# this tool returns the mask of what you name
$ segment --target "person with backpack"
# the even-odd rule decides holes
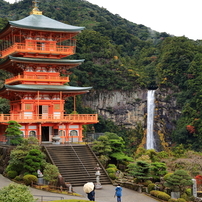
[[[115,189],[115,193],[114,197],[117,197],[117,202],[121,202],[122,192],[122,188],[119,183],[118,185]]]

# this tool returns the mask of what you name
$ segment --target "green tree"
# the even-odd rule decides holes
[[[184,193],[185,193],[186,188],[190,187],[193,183],[190,176],[188,174],[185,170],[176,170],[175,172],[166,179],[165,186],[170,188],[174,191],[179,191],[181,195]]]
[[[33,175],[37,175],[37,171],[38,169],[40,170],[42,166],[42,162],[44,157],[41,151],[36,149],[31,149],[33,150],[30,150],[28,154],[25,156],[24,160],[24,164],[23,166],[25,170],[25,172],[29,172],[28,173]]]
[[[36,202],[36,201],[33,196],[30,192],[29,187],[28,187],[24,185],[13,183],[12,183],[7,186],[0,189],[0,202]]]
[[[45,167],[43,173],[44,176],[43,177],[44,179],[50,182],[50,184],[54,184],[57,180],[58,174],[59,176],[59,171],[57,167],[58,166],[53,165],[48,163]]]
[[[13,145],[17,145],[21,143],[23,140],[22,136],[23,132],[20,129],[21,125],[19,124],[15,121],[9,121],[8,124],[8,126],[5,132],[5,136],[7,137],[8,143],[9,144]]]
[[[159,162],[155,162],[151,163],[150,169],[150,173],[151,177],[155,180],[158,180],[166,174],[167,174],[167,170],[166,170],[167,168],[165,163]]]
[[[19,175],[20,174],[24,172],[23,166],[24,168],[24,160],[27,155],[28,154],[30,150],[35,149],[40,150],[40,145],[39,147],[38,140],[34,137],[30,137],[27,139],[23,139],[22,143],[19,145],[18,145],[11,151],[9,164],[6,169],[6,172],[11,171],[17,171]]]
[[[92,149],[99,155],[97,156],[105,155],[103,156],[108,156],[111,161],[117,161],[114,163],[118,164],[120,161],[120,163],[124,163],[126,161],[133,161],[133,159],[124,153],[125,151],[125,143],[122,137],[120,137],[116,134],[114,133],[106,132],[104,135],[98,138],[98,141],[94,141]]]
[[[148,179],[149,179],[150,175],[149,176],[150,172],[150,164],[146,162],[142,161],[138,161],[135,163],[131,163],[128,165],[128,169],[127,170],[131,176],[135,177],[138,181],[142,182]]]

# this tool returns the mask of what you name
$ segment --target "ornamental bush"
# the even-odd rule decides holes
[[[109,173],[109,177],[113,180],[117,179],[116,178],[116,177],[115,173]]]
[[[7,186],[0,189],[0,201],[3,202],[36,202],[36,201],[30,192],[29,188],[27,186],[19,184],[13,183],[12,183]]]
[[[32,185],[37,182],[37,177],[34,175],[25,175],[23,178],[24,183],[27,185]]]
[[[18,174],[17,171],[8,171],[7,174],[8,178],[14,179]]]
[[[151,191],[155,189],[155,184],[154,183],[150,183],[148,186],[148,190],[149,194]]]
[[[168,202],[177,202],[177,199],[172,199],[174,198],[170,199],[169,198]]]
[[[177,201],[178,202],[186,202],[186,200],[182,198],[178,198]]]
[[[170,195],[166,194],[165,192],[154,190],[153,190],[149,193],[152,195],[160,199],[167,201],[171,198]]]
[[[117,169],[115,168],[107,168],[106,170],[108,174],[111,173],[115,173]]]
[[[24,159],[24,167],[25,171],[26,171],[34,175],[37,175],[37,170],[40,169],[41,169],[42,162],[43,158],[43,155],[41,151],[37,149],[33,149],[29,151],[29,152]]]

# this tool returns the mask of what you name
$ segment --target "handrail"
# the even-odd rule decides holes
[[[113,185],[113,182],[109,176],[103,165],[102,165],[97,157],[93,151],[89,144],[86,144],[86,145],[89,149],[90,151],[93,155],[97,161],[99,165],[107,176],[108,176],[108,178]]]
[[[17,80],[32,80],[36,81],[37,80],[56,81],[63,81],[67,82],[69,81],[69,77],[52,76],[48,75],[19,75],[14,77],[13,77],[5,80],[5,82],[6,84],[12,81]]]
[[[20,123],[35,122],[81,122],[92,123],[96,123],[98,122],[98,118],[97,114],[56,114],[58,115],[50,114],[26,114],[23,113],[19,114],[0,114],[0,122],[6,123],[11,120],[16,121]]]
[[[64,200],[64,197],[60,196],[51,196],[37,195],[33,195],[34,197],[40,197],[41,198],[40,201],[43,202],[44,200],[43,199],[44,197],[49,198],[59,198],[60,200]],[[37,198],[37,199],[38,199],[39,198]],[[49,200],[49,199],[48,198],[48,200]],[[46,199],[46,201],[47,201],[47,200]]]
[[[69,144],[76,155],[77,158],[80,162],[84,169],[88,175],[89,176],[90,176],[89,172],[88,172],[83,163],[76,152],[71,143],[69,143]]]
[[[45,147],[47,146],[43,146],[43,147],[45,150],[45,151],[48,155],[48,157],[51,162],[51,164],[55,165],[55,164],[47,148]]]
[[[76,46],[74,45],[70,46],[58,45],[53,45],[55,46],[48,44],[32,44],[18,43],[14,43],[14,44],[5,49],[1,51],[0,52],[0,58],[6,57],[5,56],[17,51],[22,52],[38,52],[49,53],[49,55],[52,51],[52,53],[74,54],[76,49]]]

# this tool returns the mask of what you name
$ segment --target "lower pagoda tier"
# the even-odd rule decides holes
[[[87,93],[92,87],[76,87],[64,85],[33,85],[19,84],[17,85],[5,85],[0,91],[0,97],[6,98],[10,100],[10,114],[0,114],[0,141],[5,141],[5,137],[3,135],[7,126],[8,122],[12,120],[18,122],[21,126],[21,130],[25,138],[32,136],[37,137],[41,142],[44,141],[48,142],[51,141],[52,137],[58,134],[62,143],[72,141],[81,142],[83,137],[82,134],[82,125],[87,124],[93,124],[98,122],[97,114],[78,114],[74,111],[70,114],[65,114],[64,106],[65,100],[69,97],[74,97],[79,94]]]
[[[95,123],[96,119],[96,115],[92,116],[88,114],[89,115],[82,115],[83,117],[83,121],[79,121],[83,123],[79,123],[78,119],[79,120],[81,116],[77,115],[70,116],[66,121],[67,122],[61,122],[60,123],[58,119],[56,123],[52,123],[47,120],[49,119],[37,119],[35,123],[32,123],[35,121],[28,119],[26,124],[24,120],[23,121],[22,119],[23,123],[19,121],[18,123],[21,125],[20,131],[21,130],[23,134],[22,136],[25,138],[32,137],[36,137],[39,141],[41,143],[52,143],[54,138],[52,137],[59,137],[59,143],[63,143],[61,144],[72,142],[78,143],[83,141],[83,135],[82,133],[83,129],[82,125],[83,126],[85,122],[90,116],[92,119],[92,123]],[[2,143],[6,143],[6,137],[4,136],[7,125],[3,125],[1,122],[0,127],[0,142]],[[0,121],[2,122],[1,119],[0,117]],[[94,122],[93,120],[94,117]]]

